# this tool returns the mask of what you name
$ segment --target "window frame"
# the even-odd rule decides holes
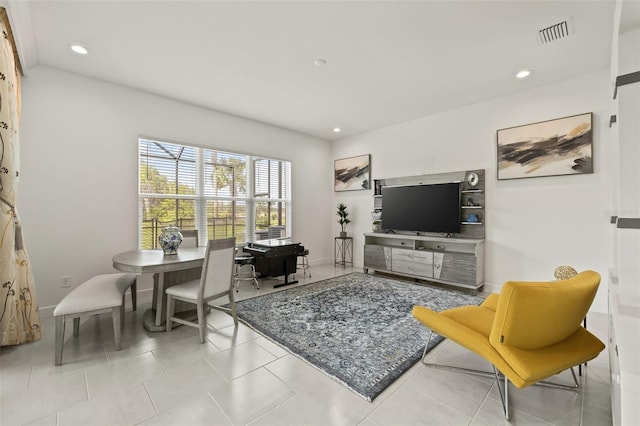
[[[193,219],[194,227],[198,230],[199,240],[204,245],[209,238],[210,219],[206,213],[211,202],[231,203],[231,207],[235,213],[238,203],[244,204],[245,213],[244,234],[236,234],[237,227],[242,225],[234,224],[238,217],[233,213],[232,233],[236,238],[239,245],[249,242],[256,241],[259,230],[255,228],[257,215],[256,206],[263,202],[274,203],[281,203],[284,207],[284,213],[278,213],[278,221],[284,221],[284,237],[291,235],[291,211],[292,207],[291,192],[291,173],[292,165],[291,161],[250,154],[229,151],[229,150],[183,143],[164,139],[140,136],[138,140],[137,158],[138,162],[138,217],[137,221],[138,233],[138,249],[151,249],[143,246],[145,239],[145,229],[143,220],[144,210],[143,205],[145,199],[193,200],[194,217],[185,219]],[[141,192],[143,180],[141,175],[146,156],[142,148],[148,143],[167,144],[195,149],[195,181],[193,185],[194,194],[164,193],[151,193]],[[246,183],[244,194],[236,195],[207,195],[206,182],[206,172],[207,164],[215,166],[215,161],[206,160],[208,152],[216,156],[222,154],[242,158],[245,165],[244,170]],[[283,172],[278,175],[279,186],[284,185],[283,198],[263,197],[256,197],[255,193],[256,165],[260,160],[273,161],[280,165],[284,165]],[[159,233],[162,228],[157,227],[152,229],[152,249],[158,249],[157,236],[153,236],[154,229]],[[176,223],[182,219],[176,210]],[[237,190],[234,182],[232,194]],[[176,188],[183,183],[177,181]],[[220,162],[219,166],[228,166]],[[174,181],[166,176],[172,184]],[[231,178],[235,181],[236,175]]]

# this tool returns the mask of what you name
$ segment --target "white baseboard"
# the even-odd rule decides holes
[[[486,283],[486,281],[482,289],[483,294],[484,293],[500,293],[502,286],[491,283]]]

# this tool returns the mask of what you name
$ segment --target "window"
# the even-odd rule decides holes
[[[139,139],[139,246],[143,249],[158,249],[157,237],[165,226],[177,225],[181,230],[199,229],[200,241],[235,236],[238,243],[290,235],[290,162],[288,162],[146,139]]]

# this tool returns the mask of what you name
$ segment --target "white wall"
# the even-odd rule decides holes
[[[555,267],[562,264],[573,265],[577,270],[592,269],[598,271],[605,279],[612,260],[611,226],[609,220],[611,198],[608,193],[610,187],[609,172],[606,167],[609,108],[609,73],[604,71],[555,84],[480,103],[333,142],[333,159],[370,153],[372,157],[372,179],[475,169],[486,169],[486,235],[485,280],[489,290],[497,291],[506,280],[552,280]],[[496,130],[586,112],[594,112],[594,174],[501,181],[496,180]],[[335,202],[346,202],[355,221],[348,228],[354,239],[354,259],[357,265],[363,264],[363,232],[371,232],[372,191],[335,193]],[[607,284],[604,278],[592,309],[599,312],[607,312]],[[336,234],[338,225],[334,224]]]
[[[590,74],[558,84],[515,94],[334,142],[332,147],[328,142],[274,127],[44,67],[33,68],[22,83],[21,172],[18,202],[38,292],[37,299],[44,316],[69,290],[60,288],[60,276],[71,275],[72,287],[98,273],[112,272],[111,255],[134,248],[137,243],[137,137],[143,135],[289,160],[293,161],[293,235],[311,249],[311,263],[324,262],[333,257],[333,237],[339,230],[334,213],[335,203],[346,202],[354,220],[347,230],[354,236],[355,266],[363,265],[363,233],[371,230],[372,191],[332,192],[332,159],[372,153],[372,179],[480,168],[487,169],[487,206],[486,283],[494,292],[508,279],[549,279],[558,264],[572,264],[578,269],[592,268],[605,276],[611,260],[609,177],[605,168],[610,89],[608,72]],[[496,181],[496,129],[590,111],[594,112],[594,146],[595,174],[587,175]],[[592,309],[606,313],[606,283],[605,279]]]
[[[332,163],[329,142],[279,128],[201,108],[150,94],[44,67],[36,67],[22,80],[21,169],[18,204],[37,289],[37,300],[45,317],[69,290],[60,288],[60,277],[70,274],[72,288],[95,274],[112,272],[111,259],[115,253],[137,248],[137,144],[140,135],[292,161],[293,236],[310,249],[311,263],[332,259],[332,248],[326,234],[331,225],[329,207],[332,202]],[[148,278],[139,287],[150,287]]]

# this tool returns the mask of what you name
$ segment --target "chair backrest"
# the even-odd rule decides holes
[[[580,326],[594,299],[601,279],[599,273],[592,271],[584,271],[572,278],[564,280],[544,282],[507,282],[502,287],[490,336],[490,343],[499,351],[501,345],[525,349],[533,349],[542,348],[559,342],[573,335]]]
[[[286,230],[286,227],[281,225],[277,225],[273,226],[269,226],[268,231],[268,238],[271,239],[275,239],[283,237]]]
[[[235,251],[235,237],[225,239],[213,240],[209,241],[204,261],[201,278],[200,293],[200,298],[207,298],[217,294],[223,293],[232,289]]]
[[[198,247],[199,242],[198,241],[198,230],[182,230],[181,233],[183,237],[183,240],[181,244],[181,247],[186,248],[193,248]]]

